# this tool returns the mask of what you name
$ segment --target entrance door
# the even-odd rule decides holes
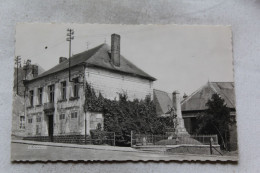
[[[49,115],[48,117],[49,117],[48,131],[48,134],[51,142],[53,142],[53,115]]]

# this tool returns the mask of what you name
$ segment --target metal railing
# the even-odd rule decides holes
[[[217,135],[185,135],[181,136],[181,135],[176,136],[162,135],[144,134],[134,133],[132,130],[131,135],[131,146],[136,146],[155,145],[178,145],[182,144],[193,145],[210,145],[210,143],[213,145],[218,145],[218,139]]]

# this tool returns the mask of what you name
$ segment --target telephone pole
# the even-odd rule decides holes
[[[18,85],[19,81],[18,76],[19,72],[18,71],[19,65],[21,65],[21,57],[20,56],[16,56],[15,59],[15,63],[17,66],[17,70],[16,68],[17,74],[16,73],[17,77],[17,82],[16,80],[17,84],[17,96],[19,92],[19,86]]]
[[[68,28],[67,31],[67,36],[66,41],[70,42],[69,43],[69,82],[74,82],[72,81],[71,80],[71,71],[70,67],[71,63],[70,65],[71,61],[70,63],[71,53],[71,42],[74,38],[74,30],[70,28]]]

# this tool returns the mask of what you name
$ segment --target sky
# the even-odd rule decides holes
[[[121,25],[99,24],[36,24],[18,24],[16,28],[16,42],[15,55],[22,57],[22,62],[27,59],[31,59],[32,64],[37,64],[46,70],[58,64],[59,57],[68,57],[69,53],[69,44],[66,40],[67,29],[70,28],[74,29],[74,39],[72,42],[72,54],[76,54],[92,48],[104,43],[111,45],[111,34],[116,33],[121,36],[121,54],[126,58],[144,71],[157,79],[154,83],[154,88],[171,93],[176,90],[189,95],[204,85],[209,81],[216,82],[233,82],[233,71],[232,38],[231,27],[227,26],[211,26],[189,25]]]

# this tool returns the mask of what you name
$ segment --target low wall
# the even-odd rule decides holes
[[[91,144],[100,145],[104,144],[111,145],[111,146],[114,145],[114,139],[107,139],[109,138],[103,139],[97,139],[99,138],[92,139],[91,136],[87,136],[86,139],[86,143],[85,142],[85,135],[60,135],[58,136],[53,136],[53,141],[50,140],[52,139],[48,136],[38,136],[24,137],[23,140],[37,141],[42,142],[48,142],[65,143],[82,144]]]
[[[177,153],[198,154],[202,154],[209,155],[211,154],[210,151],[210,146],[208,145],[181,145],[177,146],[173,148],[168,149],[167,148],[166,153],[172,154],[170,153]],[[222,150],[220,150],[220,146],[218,145],[213,145],[214,148],[212,148],[212,154],[217,155],[220,155],[220,153],[218,153]],[[217,149],[219,152],[216,151]]]
[[[168,154],[201,154],[210,155],[210,146],[208,145],[165,145],[147,145],[145,146],[133,146],[133,148],[144,151],[161,152]],[[220,147],[219,145],[213,145],[214,148],[212,148],[212,154],[216,155],[220,155]],[[217,149],[219,152],[218,152],[214,149]]]

